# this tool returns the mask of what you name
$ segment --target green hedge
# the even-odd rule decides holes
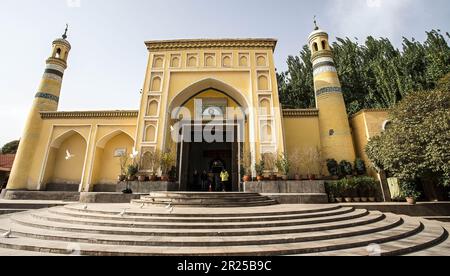
[[[374,179],[370,177],[365,176],[359,177],[345,178],[338,181],[330,181],[326,183],[326,187],[328,195],[332,198],[336,198],[355,197],[376,197],[378,189],[378,182]]]

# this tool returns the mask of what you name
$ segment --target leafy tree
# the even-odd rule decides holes
[[[450,185],[450,140],[449,136],[450,130],[450,89],[450,73],[440,83],[439,87],[431,91],[414,92],[405,97],[390,113],[391,125],[384,133],[370,141],[366,149],[367,154],[376,167],[388,171],[397,177],[403,179],[431,178],[445,185]]]
[[[304,46],[299,56],[289,56],[287,61],[288,65],[288,71],[277,74],[280,94],[280,100],[284,108],[315,108],[315,100],[313,76],[313,70],[311,60],[311,53],[308,46]]]
[[[18,149],[19,144],[19,140],[15,140],[17,141],[13,141],[6,144],[2,147],[1,152],[3,154],[16,154]]]

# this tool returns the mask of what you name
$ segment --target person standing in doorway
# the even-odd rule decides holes
[[[220,175],[221,181],[221,188],[224,193],[226,190],[227,185],[229,180],[229,176],[230,178],[228,171],[224,168],[221,173]]]
[[[202,186],[201,188],[203,192],[207,191],[208,187],[207,188],[208,184],[208,175],[205,169],[201,175],[201,186]]]
[[[197,190],[199,185],[199,174],[197,170],[195,170],[193,176],[193,182],[194,180],[193,189],[196,190]]]

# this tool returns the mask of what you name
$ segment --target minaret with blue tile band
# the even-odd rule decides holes
[[[57,111],[64,73],[67,68],[67,61],[71,46],[67,39],[68,25],[62,37],[53,41],[52,46],[52,51],[51,55],[46,61],[46,67],[37,91],[34,95],[34,100],[27,121],[26,125],[21,138],[19,147],[11,173],[7,188],[9,190],[26,190],[29,183],[37,181],[34,179],[29,179],[29,173],[33,158],[35,158],[34,153],[41,134],[42,126],[42,120],[39,112]]]
[[[353,141],[348,116],[341,86],[335,64],[332,50],[329,44],[329,35],[318,27],[315,20],[315,28],[309,37],[309,45],[312,55],[315,94],[317,109],[319,109],[319,118],[320,134],[323,154],[325,159],[334,159],[338,161],[346,160],[352,163],[355,159],[355,151],[353,145]]]

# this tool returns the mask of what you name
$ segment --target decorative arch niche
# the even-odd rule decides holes
[[[171,67],[174,68],[179,68],[180,66],[180,61],[181,61],[179,56],[173,56],[171,62]]]
[[[225,67],[231,67],[232,65],[232,60],[231,55],[226,54],[226,55],[223,56],[222,61],[222,66]]]
[[[266,97],[262,97],[260,100],[260,115],[265,116],[273,115],[272,114],[272,108],[271,101],[270,99]]]
[[[43,182],[47,190],[58,191],[78,191],[81,183],[86,154],[87,143],[84,137],[78,132],[74,130],[69,130],[55,139],[51,144],[48,155],[45,170]]]
[[[156,117],[160,114],[158,114],[159,108],[159,102],[157,98],[150,98],[148,102],[147,112],[146,115],[150,117]]]
[[[162,81],[160,76],[154,76],[152,80],[151,91],[156,92],[157,92],[161,91],[161,87]]]
[[[263,91],[268,91],[269,89],[269,81],[268,77],[264,74],[258,77],[258,90]]]
[[[163,68],[164,66],[164,61],[163,57],[157,56],[155,58],[154,56],[153,68]]]
[[[258,55],[257,58],[257,66],[260,67],[266,67],[267,65],[267,61],[265,56],[263,55]]]
[[[148,124],[145,129],[145,142],[149,142],[154,143],[156,141],[156,137],[157,131],[156,126],[153,124]]]
[[[248,65],[248,57],[245,55],[241,55],[239,61],[239,66],[243,67],[247,67]]]

